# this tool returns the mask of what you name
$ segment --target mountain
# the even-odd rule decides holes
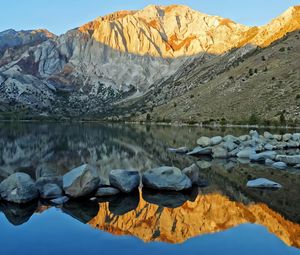
[[[1,33],[0,44],[5,52],[0,59],[0,111],[6,111],[35,115],[39,114],[61,116],[97,116],[110,115],[117,103],[118,115],[125,115],[118,106],[125,101],[131,103],[137,99],[142,102],[147,94],[157,87],[163,88],[171,79],[176,79],[179,73],[184,76],[184,70],[198,68],[199,63],[204,69],[219,58],[221,64],[215,63],[219,70],[224,69],[222,59],[227,59],[230,54],[234,58],[242,58],[248,54],[249,49],[266,48],[289,33],[300,29],[300,6],[292,7],[280,16],[264,26],[258,27],[249,27],[238,24],[228,19],[204,14],[181,5],[163,6],[151,5],[140,11],[123,11],[104,16],[60,36],[55,36],[45,30],[35,31],[40,36],[30,36],[31,41],[21,32],[8,31]],[[172,87],[169,94],[166,90],[165,97],[174,92]],[[200,84],[207,81],[199,80]]]

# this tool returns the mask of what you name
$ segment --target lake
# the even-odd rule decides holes
[[[264,165],[247,163],[234,160],[212,160],[210,168],[201,172],[205,186],[180,193],[161,193],[141,190],[133,194],[116,196],[112,198],[93,200],[70,201],[62,206],[53,207],[45,201],[37,201],[24,205],[18,205],[0,201],[0,217],[1,227],[0,250],[1,254],[31,254],[109,254],[156,254],[171,255],[216,254],[275,255],[300,254],[300,172],[292,169],[284,170],[276,170]],[[249,129],[152,126],[91,123],[8,123],[0,123],[0,181],[15,172],[27,172],[34,180],[48,173],[41,172],[41,165],[45,165],[56,175],[62,175],[85,162],[97,166],[102,184],[107,184],[109,171],[113,169],[136,169],[142,172],[152,168],[167,165],[182,169],[194,163],[211,160],[175,154],[168,151],[169,147],[195,147],[197,138],[203,136],[224,135],[228,134],[241,135],[248,133]],[[246,187],[247,180],[260,177],[268,178],[283,185],[283,189],[273,190],[250,189]],[[283,133],[287,130],[275,130],[279,133]]]

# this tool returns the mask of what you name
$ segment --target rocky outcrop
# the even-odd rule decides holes
[[[23,106],[30,112],[36,114],[71,115],[80,115],[84,113],[95,114],[111,112],[116,103],[146,93],[153,84],[164,82],[178,70],[189,69],[196,55],[204,63],[213,61],[215,55],[219,55],[235,48],[242,49],[235,55],[244,55],[249,52],[249,48],[264,47],[288,33],[300,29],[299,18],[299,7],[291,8],[281,16],[264,27],[248,27],[220,17],[207,15],[193,10],[185,6],[178,5],[168,6],[155,6],[151,5],[140,11],[119,12],[114,14],[99,18],[77,29],[72,30],[61,36],[56,37],[44,31],[38,32],[29,32],[40,38],[48,38],[44,42],[25,50],[15,52],[11,56],[0,59],[0,102],[7,108],[13,111],[20,111],[18,107]],[[13,39],[11,44],[15,44]]]

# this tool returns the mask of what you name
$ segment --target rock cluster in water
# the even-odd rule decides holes
[[[35,200],[39,198],[50,201],[51,204],[58,205],[66,203],[70,199],[106,197],[116,195],[120,193],[127,194],[132,194],[139,188],[142,182],[144,188],[153,190],[174,191],[180,191],[192,188],[193,181],[183,172],[179,169],[174,167],[162,167],[146,171],[141,177],[140,172],[136,171],[121,169],[111,171],[109,176],[110,186],[102,186],[96,168],[87,164],[85,164],[70,171],[61,177],[41,177],[35,182],[27,173],[15,173],[0,183],[0,199],[11,202],[23,204]]]
[[[174,149],[170,148],[169,150],[173,152],[185,154],[193,156],[208,156],[214,159],[222,159],[237,158],[242,161],[247,160],[252,162],[263,163],[278,169],[285,169],[289,167],[300,168],[300,133],[295,133],[293,134],[289,133],[282,135],[275,135],[265,131],[263,135],[260,135],[257,131],[253,130],[248,133],[250,134],[237,137],[230,135],[223,137],[219,136],[211,137],[200,137],[197,141],[197,147],[191,150],[185,147]],[[291,151],[292,148],[295,151]]]

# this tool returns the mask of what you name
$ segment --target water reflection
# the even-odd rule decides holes
[[[60,208],[63,213],[69,215],[75,220],[99,229],[118,235],[130,235],[135,236],[147,242],[160,241],[171,243],[181,243],[193,237],[209,233],[214,233],[230,229],[243,223],[254,223],[267,227],[271,232],[290,246],[300,247],[300,196],[300,177],[299,172],[275,170],[262,165],[234,160],[223,161],[183,156],[168,152],[167,148],[184,146],[193,147],[198,137],[202,135],[210,136],[230,134],[239,135],[244,134],[248,130],[228,129],[208,129],[192,128],[128,126],[121,125],[77,124],[2,124],[0,126],[0,180],[17,171],[26,172],[36,179],[42,176],[58,176],[83,163],[89,163],[98,167],[102,184],[108,184],[108,174],[111,169],[122,168],[144,170],[163,165],[173,165],[182,169],[192,164],[203,165],[203,161],[209,161],[211,167],[199,170],[199,175],[209,186],[183,193],[160,193],[147,190],[126,196],[122,195],[95,201],[70,201]],[[28,222],[33,214],[47,212],[51,205],[37,202],[21,206],[0,202],[0,209],[12,225],[20,225]],[[245,184],[250,179],[263,177],[271,179],[282,184],[283,188],[275,191],[247,189]]]

